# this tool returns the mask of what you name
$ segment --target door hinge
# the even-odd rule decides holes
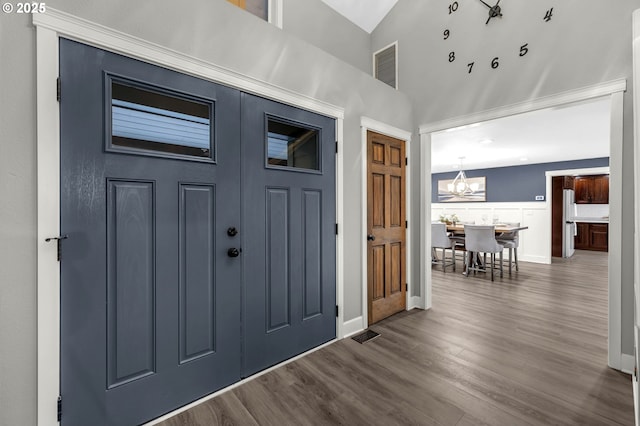
[[[61,82],[60,77],[58,77],[56,83],[56,98],[59,103],[61,99]]]
[[[338,223],[336,223],[335,226],[335,234],[338,235]]]
[[[408,166],[408,157],[405,157],[405,165]]]
[[[339,315],[339,307],[337,304],[335,307],[335,312],[337,318]]]
[[[61,422],[62,409],[62,397],[60,396],[58,396],[57,403],[57,421],[60,422]]]
[[[405,228],[408,228],[408,221],[405,221]]]
[[[338,151],[338,141],[336,141],[335,144],[335,152],[337,155]]]
[[[405,283],[405,291],[409,292],[408,291],[408,283]]]
[[[68,239],[68,235],[61,235],[63,236],[55,237],[50,237],[45,239],[45,242],[49,242],[55,240],[57,245],[57,260],[60,261],[61,259],[61,251],[62,247],[61,246],[62,240]]]

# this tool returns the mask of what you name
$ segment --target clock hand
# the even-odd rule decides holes
[[[484,1],[482,0],[479,1],[482,3],[490,9],[491,9],[492,6],[491,6]]]
[[[491,19],[491,18],[498,17],[502,17],[501,9],[499,5],[500,1],[501,0],[498,0],[494,6],[490,7],[489,16],[485,24],[488,24]]]

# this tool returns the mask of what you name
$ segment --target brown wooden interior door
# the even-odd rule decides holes
[[[368,213],[367,230],[368,284],[368,323],[372,324],[398,312],[406,309],[406,260],[405,161],[405,145],[403,141],[369,131],[367,147]]]

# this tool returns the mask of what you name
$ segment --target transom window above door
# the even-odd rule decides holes
[[[268,0],[227,0],[231,3],[241,8],[246,10],[251,13],[268,22]]]

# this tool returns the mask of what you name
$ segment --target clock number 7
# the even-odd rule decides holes
[[[457,1],[454,1],[453,3],[448,6],[449,10],[449,14],[451,14],[456,11],[457,11],[458,7],[459,6]]]
[[[472,67],[473,69],[474,62],[470,62],[472,63],[467,64],[468,68],[468,73],[471,73],[472,71]]]
[[[547,10],[543,19],[544,21],[548,22],[550,21],[552,16],[553,8]]]

